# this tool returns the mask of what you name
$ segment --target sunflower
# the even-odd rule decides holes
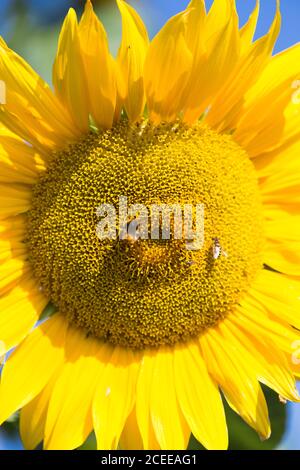
[[[0,391],[0,423],[21,408],[20,431],[25,448],[32,449],[43,441],[45,449],[73,449],[79,447],[94,429],[99,449],[186,449],[191,433],[208,449],[225,449],[229,443],[222,399],[266,440],[270,434],[268,411],[260,382],[273,389],[285,400],[300,401],[294,383],[298,373],[300,274],[299,162],[300,140],[299,85],[300,44],[275,56],[271,56],[280,28],[279,4],[268,34],[254,41],[260,3],[240,30],[234,0],[215,0],[208,13],[202,0],[192,0],[186,10],[171,18],[150,43],[142,18],[124,0],[116,0],[122,17],[122,40],[116,59],[110,54],[106,33],[88,0],[80,22],[71,8],[61,30],[53,71],[54,91],[1,39],[0,76],[6,86],[6,103],[1,105],[0,152],[1,309],[0,322],[1,354],[10,353],[2,372]],[[201,250],[187,250],[180,240],[115,239],[101,240],[96,236],[97,208],[102,203],[118,204],[120,195],[125,195],[132,204],[203,204],[205,208],[205,239]]]

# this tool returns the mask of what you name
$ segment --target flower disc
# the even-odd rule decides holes
[[[261,266],[262,230],[262,210],[255,171],[246,153],[227,135],[220,135],[199,124],[190,129],[180,125],[162,125],[155,127],[146,122],[136,126],[121,123],[109,131],[98,134],[91,134],[80,142],[54,155],[52,162],[35,187],[28,223],[27,243],[33,268],[43,290],[70,322],[83,328],[92,335],[115,344],[136,348],[172,344],[189,339],[214,325],[234,308]],[[95,230],[99,221],[96,210],[103,203],[110,203],[118,210],[119,196],[128,197],[128,204],[143,204],[148,208],[154,204],[204,205],[205,223],[205,245],[199,250],[187,250],[186,240],[163,240],[99,239]]]

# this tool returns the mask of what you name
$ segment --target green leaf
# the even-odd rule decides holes
[[[92,432],[87,439],[83,445],[78,448],[78,450],[97,450],[97,446],[96,439],[94,432]]]
[[[50,302],[49,302],[43,311],[39,319],[40,321],[43,320],[44,320],[50,317],[58,311],[56,310],[58,310],[56,306]]]
[[[192,434],[189,442],[188,449],[189,450],[206,450],[195,438]]]

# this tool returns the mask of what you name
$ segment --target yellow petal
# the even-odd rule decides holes
[[[205,4],[204,0],[192,0],[188,6],[189,12],[187,19],[186,34],[185,36],[187,45],[191,52],[193,57],[193,60],[196,61],[202,56],[205,51],[205,27],[206,13]]]
[[[276,319],[272,318],[268,313],[265,305],[256,298],[255,293],[249,292],[246,298],[242,299],[238,308],[238,312],[240,312],[238,320],[240,326],[251,331],[253,335],[257,335],[266,339],[272,342],[282,351],[291,356],[293,343],[300,338],[299,332],[286,323],[280,322]]]
[[[185,38],[187,46],[192,55],[192,59],[193,61],[191,69],[191,74],[187,83],[185,93],[183,94],[182,101],[183,106],[185,105],[191,84],[194,79],[194,69],[206,59],[206,46],[207,38],[205,33],[206,29],[206,12],[204,0],[192,0],[188,6],[188,14],[186,19]]]
[[[119,61],[112,61],[113,67],[115,68],[116,86],[117,92],[116,103],[113,121],[116,123],[121,119],[122,112],[127,91],[126,84],[124,80],[123,75],[120,68],[120,64]]]
[[[153,375],[151,385],[150,412],[152,423],[157,440],[162,450],[186,450],[190,435],[190,430],[185,420],[178,403],[176,395],[175,379],[174,374],[173,351],[168,348],[160,348],[156,353],[154,358]]]
[[[118,61],[121,73],[122,73],[124,82],[126,85],[126,95],[124,104],[128,117],[131,122],[137,121],[143,114],[145,103],[145,98],[143,74],[144,64],[149,42],[147,31],[142,20],[133,8],[122,0],[116,0],[122,16],[122,25],[123,31],[122,40],[118,55]]]
[[[271,203],[265,205],[265,234],[267,241],[264,252],[264,262],[278,271],[292,275],[300,275],[300,217],[298,213],[298,207],[296,203],[294,206],[297,213],[289,213],[284,210],[285,202],[283,198],[276,206],[272,206],[272,198]]]
[[[30,207],[31,197],[31,189],[25,186],[21,185],[16,185],[0,184],[0,219],[9,217],[23,213],[28,211]]]
[[[33,450],[40,444],[44,437],[44,433],[46,421],[49,402],[57,377],[55,372],[55,374],[40,393],[35,398],[22,408],[20,415],[20,433],[23,444],[26,450]]]
[[[128,417],[124,427],[123,432],[120,439],[119,448],[126,450],[143,450],[143,444],[142,440],[137,421],[136,408],[134,408]]]
[[[30,268],[29,264],[26,260],[26,256],[21,256],[19,257],[11,258],[2,263],[0,269],[0,296],[8,292],[17,285],[20,279],[29,272]]]
[[[185,36],[187,19],[189,12],[188,10],[170,19],[152,41],[148,50],[144,68],[146,97],[151,120],[155,122],[173,120],[180,111],[183,90],[188,78],[192,63],[192,55],[186,43]]]
[[[299,243],[295,244],[286,244],[278,242],[272,240],[268,240],[267,244],[264,250],[264,261],[266,265],[282,273],[293,276],[300,276],[300,262],[299,247]]]
[[[223,390],[226,399],[233,410],[237,412],[240,416],[264,438],[268,438],[270,434],[270,426],[268,416],[268,410],[263,393],[253,371],[244,360],[244,358],[239,356],[234,348],[228,343],[224,344],[222,334],[218,328],[213,328],[208,333],[201,336],[200,343],[204,358],[210,373]]]
[[[207,116],[207,121],[210,126],[218,129],[218,131],[229,131],[235,128],[240,117],[243,112],[244,96],[251,86],[255,83],[261,72],[268,62],[270,58],[277,38],[280,30],[280,11],[277,10],[273,23],[268,34],[258,40],[241,55],[232,73],[221,88]]]
[[[19,183],[33,185],[37,181],[38,175],[37,168],[34,161],[30,164],[25,166],[23,162],[19,162],[18,159],[6,158],[0,154],[0,183]],[[31,166],[31,169],[27,168]]]
[[[5,353],[21,342],[34,326],[43,310],[47,306],[48,300],[39,291],[35,282],[32,278],[28,277],[19,281],[18,286],[13,289],[6,295],[0,298],[0,340],[5,346]]]
[[[234,137],[240,145],[248,151],[250,157],[255,158],[266,152],[269,152],[287,143],[291,138],[296,137],[299,133],[300,114],[299,111],[300,102],[293,97],[297,89],[293,88],[300,78],[299,66],[300,56],[300,45],[296,45],[291,48],[273,57],[259,78],[246,95],[243,114],[236,126],[236,130]]]
[[[84,133],[89,131],[89,108],[88,103],[87,80],[81,50],[79,36],[77,17],[75,10],[71,8],[66,17],[60,34],[57,53],[53,68],[53,82],[56,94],[71,114],[78,127]]]
[[[117,93],[116,72],[114,61],[109,52],[106,33],[102,24],[94,13],[91,2],[87,0],[85,9],[79,25],[79,33],[82,52],[88,84],[90,106],[90,110],[95,121],[98,126],[105,129],[111,128],[113,122],[115,110]]]
[[[26,244],[18,239],[13,238],[4,240],[3,239],[2,241],[0,237],[0,262],[8,261],[9,259],[13,258],[24,257],[27,252]]]
[[[284,168],[266,178],[260,182],[260,189],[262,196],[262,200],[267,211],[268,210],[275,210],[284,211],[289,214],[299,214],[300,192],[300,185],[298,169],[298,165],[291,165],[290,167]],[[276,251],[276,246],[281,244],[282,240],[274,239],[276,240],[268,240],[269,243],[267,247],[267,252]],[[293,248],[291,243],[289,250],[288,245],[284,245],[279,249],[287,252],[287,257],[294,255],[291,252]],[[295,253],[295,268],[296,270],[297,257],[297,253]],[[282,251],[282,256],[285,257],[285,255]],[[298,251],[296,246],[296,252]]]
[[[270,208],[266,207],[265,210],[265,214],[266,218],[265,223],[265,234],[268,239],[282,243],[290,244],[292,248],[293,244],[300,243],[300,214],[289,214],[279,209],[277,210],[271,207]]]
[[[214,0],[208,14],[207,21],[207,37],[212,36],[226,25],[228,18],[232,12],[232,7],[233,3],[232,0]]]
[[[100,374],[103,373],[105,365],[102,358],[107,356],[111,348],[105,344],[101,344],[98,340],[87,338],[81,330],[72,328],[68,331],[65,348],[66,350],[65,363],[57,379],[52,392],[48,409],[46,422],[44,447],[48,450],[71,450],[76,448],[83,444],[92,430],[93,426],[91,407],[96,385]]]
[[[47,85],[20,56],[16,54],[11,50],[2,42],[0,46],[0,74],[1,78],[6,84],[6,103],[0,106],[0,118],[4,125],[21,137],[37,146],[55,148],[60,148],[71,142],[79,137],[79,133],[69,114],[63,107],[55,97]]]
[[[136,383],[140,360],[140,354],[134,352],[123,348],[116,347],[113,352],[98,382],[93,403],[93,416],[94,428],[96,435],[98,448],[106,450],[117,448],[119,440],[128,417],[132,410],[134,405],[136,392]]]
[[[0,396],[0,422],[5,421],[9,416],[32,400],[45,386],[55,371],[61,363],[63,359],[64,346],[67,323],[58,313],[36,328],[12,354],[4,366],[1,377]]]
[[[285,168],[277,173],[269,176],[260,186],[261,191],[263,195],[263,200],[268,201],[274,204],[279,200],[282,199],[284,200],[284,192],[287,191],[290,193],[295,190],[295,196],[297,197],[297,189],[300,185],[300,182],[298,174],[294,172],[291,172]],[[300,200],[297,198],[297,200],[293,199],[294,204]]]
[[[23,241],[26,235],[26,216],[22,215],[18,215],[20,216],[10,217],[2,220],[0,217],[0,240],[14,239],[17,241]]]
[[[271,92],[275,88],[284,82],[288,82],[291,78],[296,77],[299,73],[299,67],[297,63],[300,53],[300,44],[295,44],[295,45],[273,56],[259,79],[251,89],[247,95],[247,106],[251,106],[258,98],[260,99],[265,95]],[[292,88],[292,82],[290,81],[289,91],[293,94],[296,88]],[[279,16],[279,12],[277,9],[277,17]]]
[[[191,74],[187,86],[184,111],[184,120],[189,123],[194,123],[206,109],[214,98],[219,89],[231,73],[235,66],[239,57],[240,42],[238,26],[238,17],[233,3],[229,0],[219,0],[215,1],[208,15],[205,27],[206,40],[205,41],[205,53],[194,58]],[[201,34],[198,30],[193,34]]]
[[[221,323],[220,326],[224,340],[224,344],[230,344],[235,350],[237,355],[244,358],[244,360],[255,375],[258,380],[274,390],[281,396],[289,400],[300,400],[296,388],[295,380],[290,369],[285,355],[273,344],[261,336],[257,337],[253,335],[239,326],[239,317],[236,315]]]
[[[34,184],[38,178],[39,172],[44,170],[45,166],[43,160],[31,146],[27,144],[11,132],[4,128],[0,129],[0,182],[5,183],[17,183]]]
[[[153,378],[153,373],[156,353],[150,350],[144,354],[137,383],[136,411],[138,427],[140,431],[144,450],[153,450],[160,449],[160,447],[155,436],[151,420],[150,411],[151,390]]]
[[[270,270],[262,270],[258,277],[252,285],[252,290],[255,290],[255,298],[259,300],[266,308],[270,312],[281,320],[286,322],[300,330],[300,287],[299,283],[281,274],[269,271]]]
[[[197,343],[190,342],[185,346],[175,348],[174,355],[174,361],[175,381],[178,401],[187,422],[194,436],[200,442],[208,449],[227,449],[228,443],[228,439],[226,422],[224,410],[220,394],[218,388],[209,375]]]
[[[255,8],[246,24],[242,27],[240,31],[241,41],[241,52],[242,54],[247,51],[253,40],[257,25],[258,17],[259,17],[260,5],[260,0],[257,0]]]
[[[300,163],[298,157],[300,150],[300,131],[297,135],[297,132],[292,139],[289,139],[281,145],[273,150],[262,153],[258,158],[252,159],[256,169],[261,183],[267,182],[266,177],[279,173],[283,170],[288,170],[290,174],[294,172],[299,172],[300,168]]]

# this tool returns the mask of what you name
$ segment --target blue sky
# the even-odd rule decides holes
[[[186,7],[189,1],[177,0],[131,0],[143,17],[152,35],[162,26],[169,17],[177,13]],[[282,30],[276,47],[276,51],[282,50],[300,41],[300,0],[281,0],[282,21]],[[57,18],[65,12],[69,6],[78,6],[78,0],[42,0],[25,0],[40,22],[52,21]],[[261,0],[261,13],[259,21],[257,35],[260,36],[266,32],[271,22],[275,10],[276,0]],[[244,23],[255,5],[255,0],[236,0],[241,23]],[[0,0],[0,30],[2,34],[5,30],[5,14],[12,0]],[[207,5],[210,6],[213,0],[206,0]]]

